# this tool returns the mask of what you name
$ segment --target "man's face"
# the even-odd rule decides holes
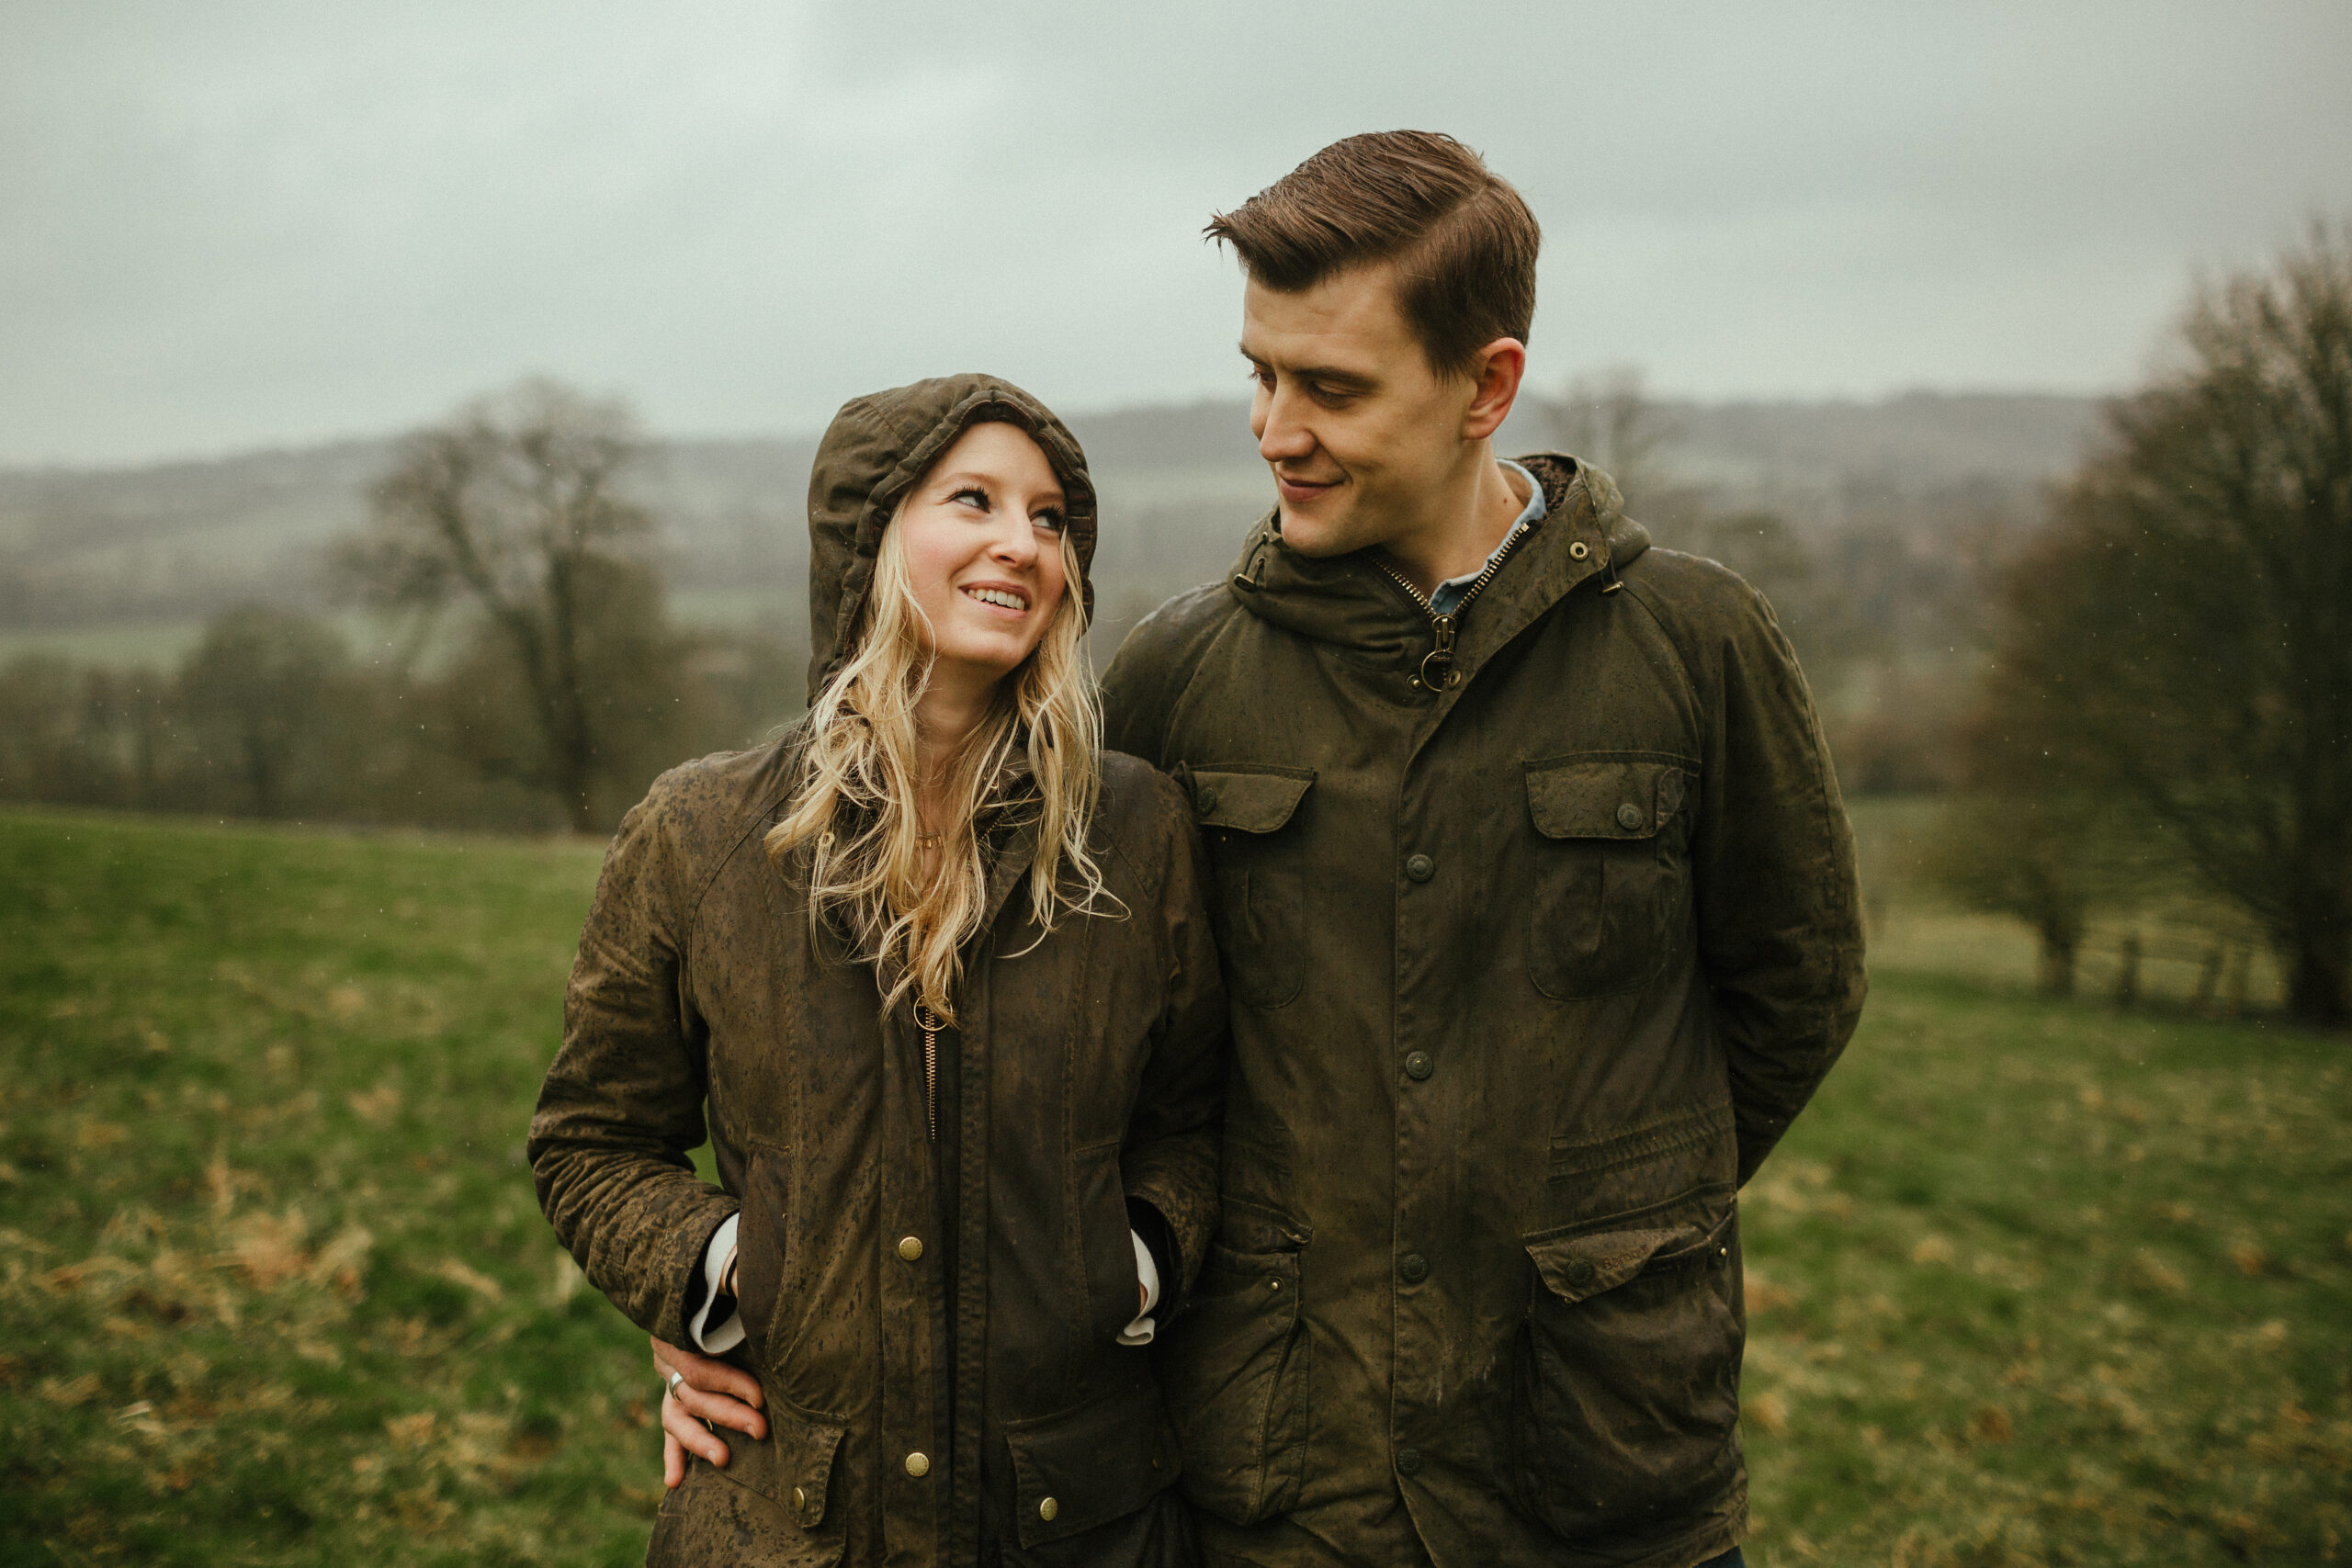
[[[1391,266],[1381,264],[1350,269],[1295,294],[1247,283],[1241,350],[1256,378],[1250,425],[1277,481],[1283,539],[1305,555],[1321,558],[1388,544],[1442,525],[1431,513],[1465,455],[1465,426],[1478,385],[1469,377],[1442,378],[1432,371],[1397,301]]]

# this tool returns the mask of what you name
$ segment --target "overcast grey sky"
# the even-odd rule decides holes
[[[845,396],[930,373],[989,367],[1074,411],[1240,391],[1238,276],[1198,230],[1338,135],[1399,125],[1451,130],[1521,186],[1546,229],[1532,373],[1547,382],[1607,364],[1640,364],[1661,391],[1702,396],[1875,394],[1908,388],[2111,389],[2142,374],[2196,272],[2262,261],[2317,211],[2352,217],[2352,5],[2297,5],[1453,4],[791,4],[786,0],[645,6],[407,0],[397,6],[0,0],[0,463],[127,461],[393,431],[532,371],[629,397],[660,431],[720,434],[816,428]]]

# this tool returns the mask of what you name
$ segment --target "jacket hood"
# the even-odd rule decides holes
[[[973,424],[991,420],[1014,424],[1030,434],[1045,453],[1066,493],[1065,527],[1078,556],[1082,605],[1091,617],[1094,599],[1090,572],[1096,539],[1098,502],[1081,448],[1067,426],[1038,400],[1008,381],[978,373],[927,379],[854,399],[842,406],[821,440],[812,468],[808,491],[810,636],[809,703],[851,652],[847,640],[865,604],[882,533],[900,499],[945,449]]]
[[[1427,618],[1364,550],[1332,558],[1307,558],[1287,548],[1281,539],[1278,511],[1270,511],[1250,533],[1227,588],[1258,617],[1316,640],[1343,646],[1369,661],[1402,666],[1418,660],[1430,635]],[[1561,453],[1538,453],[1514,458],[1545,488],[1546,517],[1523,541],[1470,618],[1479,643],[1510,634],[1588,577],[1620,570],[1650,547],[1645,526],[1625,516],[1621,493],[1604,471]]]

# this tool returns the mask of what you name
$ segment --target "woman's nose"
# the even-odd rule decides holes
[[[990,557],[1009,565],[1025,566],[1035,561],[1038,553],[1034,526],[1026,518],[1007,513],[1007,523],[997,531],[990,546]]]

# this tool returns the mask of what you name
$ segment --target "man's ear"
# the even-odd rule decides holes
[[[1495,340],[1477,351],[1468,369],[1474,387],[1473,397],[1464,414],[1463,439],[1472,442],[1487,439],[1505,422],[1514,403],[1526,370],[1527,350],[1521,340],[1507,337]]]

